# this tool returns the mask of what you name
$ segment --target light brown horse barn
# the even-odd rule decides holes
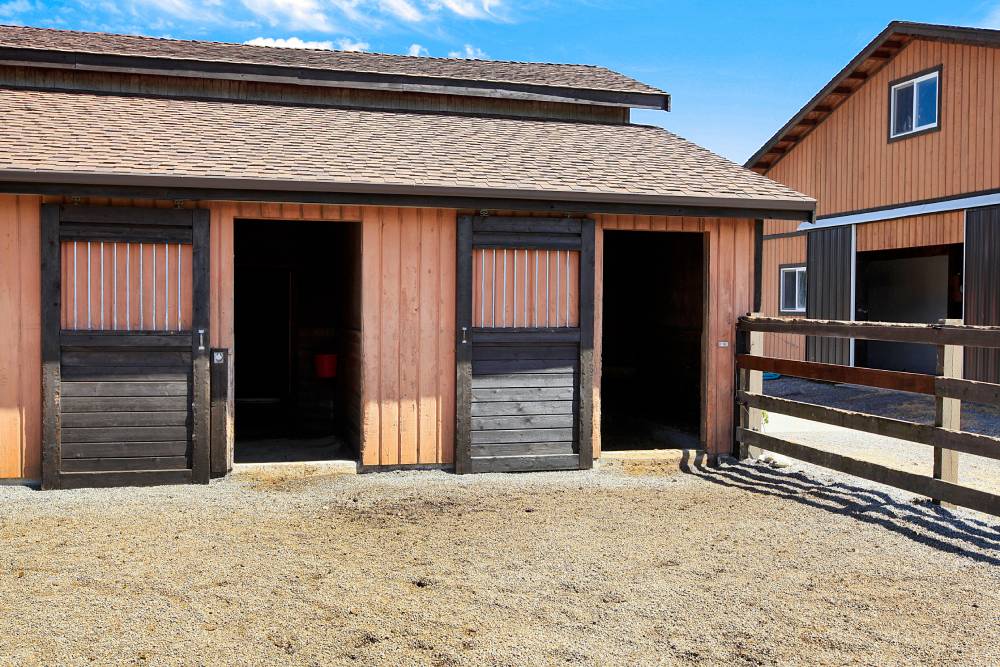
[[[0,38],[0,477],[56,487],[203,482],[230,470],[232,462],[354,457],[364,471],[430,465],[466,472],[589,468],[603,447],[697,446],[715,455],[731,451],[734,321],[752,307],[754,219],[811,220],[814,201],[723,159],[661,128],[630,124],[630,108],[668,109],[666,93],[600,67],[457,60],[298,50],[5,27]]]

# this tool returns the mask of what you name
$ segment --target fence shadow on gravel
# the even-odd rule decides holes
[[[879,526],[936,549],[961,555],[980,562],[1000,566],[1000,528],[988,522],[958,515],[929,503],[914,503],[901,501],[884,492],[839,481],[829,483],[818,480],[802,472],[779,470],[743,463],[715,468],[696,463],[685,467],[688,471],[711,483],[784,499]]]

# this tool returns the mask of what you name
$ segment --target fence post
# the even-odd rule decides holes
[[[737,338],[737,354],[747,354],[758,356],[763,355],[763,333],[758,331],[740,332]],[[737,385],[737,391],[744,391],[760,394],[763,390],[763,373],[759,371],[753,371],[742,369],[738,372]],[[743,406],[737,402],[738,422],[737,427],[760,432],[762,424],[762,414],[760,409]],[[738,459],[757,458],[762,453],[761,449],[738,443]],[[759,317],[759,313],[750,313],[751,318]]]
[[[938,358],[937,371],[939,376],[962,379],[963,373],[964,347],[956,345],[941,345],[938,350]],[[958,484],[959,452],[934,446],[933,473],[934,478]],[[936,401],[936,425],[949,430],[961,431],[961,400],[937,396]],[[947,319],[940,321],[943,325],[963,325],[963,319]],[[939,499],[933,499],[934,503],[949,507],[954,506]]]

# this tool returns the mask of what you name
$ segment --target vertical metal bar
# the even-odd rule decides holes
[[[480,249],[481,259],[481,296],[480,300],[481,308],[480,326],[485,327],[485,257],[486,253],[485,249]]]
[[[113,315],[112,328],[117,331],[118,327],[118,321],[117,317],[118,313],[118,275],[117,248],[118,244],[116,241],[113,246]]]
[[[151,312],[151,328],[155,330],[156,326],[156,309],[157,287],[157,277],[156,254],[156,246],[155,242],[152,246],[152,289]]]
[[[170,330],[169,324],[170,306],[169,300],[170,282],[170,277],[169,272],[170,268],[169,259],[169,243],[164,243],[165,257],[165,264],[164,268],[165,272],[164,294],[164,330]]]
[[[559,327],[559,300],[561,295],[560,280],[560,253],[562,252],[557,250],[555,259],[556,267],[556,280],[555,303],[555,308],[556,312],[555,317],[555,326]]]
[[[177,247],[178,254],[177,259],[177,330],[179,331],[183,329],[182,318],[182,245],[178,242]]]
[[[91,280],[91,242],[87,240],[87,329],[90,330],[92,326],[91,301],[92,303],[91,293],[92,289]]]
[[[100,282],[100,293],[99,300],[101,313],[100,314],[100,329],[105,330],[105,283],[104,260],[104,243],[102,240],[99,244],[100,260],[99,270]]]
[[[517,251],[516,247],[513,251],[513,260],[512,264],[513,268],[513,302],[512,307],[513,311],[512,318],[512,327],[516,328],[517,322],[517,294],[518,296],[517,285],[518,268],[517,263]]]
[[[492,251],[492,265],[491,269],[492,273],[492,288],[491,311],[491,326],[496,327],[496,322],[495,318],[496,310],[495,306],[496,302],[496,251],[495,247]]]
[[[546,249],[546,259],[545,268],[546,272],[545,279],[545,317],[546,327],[550,326],[549,298],[550,298],[549,290],[550,272],[550,251]]]
[[[73,307],[74,311],[73,316],[73,329],[78,329],[78,242],[74,240],[73,243]]]
[[[126,243],[126,287],[125,291],[126,303],[126,329],[131,331],[131,320],[130,297],[131,288],[130,273],[130,253],[131,243]]]
[[[507,326],[506,316],[507,314],[506,289],[507,282],[507,249],[503,248],[503,272],[502,289],[503,293],[502,300],[502,326]]]
[[[570,251],[566,251],[566,306],[565,313],[566,311],[565,322],[566,326],[570,326],[570,322],[569,319],[571,310],[570,306],[571,292],[570,288],[571,284],[570,271],[571,267],[570,258]]]
[[[533,326],[538,327],[538,304],[539,300],[538,296],[539,278],[539,252],[537,249],[533,251],[535,260],[534,281],[534,303]]]
[[[527,311],[528,291],[527,287],[528,285],[528,254],[530,251],[526,249],[525,252],[525,260],[524,283],[523,316],[522,321],[524,326],[528,327],[528,309]]]
[[[138,294],[139,298],[139,328],[140,330],[144,329],[144,270],[143,266],[144,260],[144,247],[142,242],[139,242],[139,290]]]

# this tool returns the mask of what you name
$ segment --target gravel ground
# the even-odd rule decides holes
[[[737,464],[685,474],[647,462],[621,461],[592,472],[459,477],[441,472],[344,475],[317,467],[256,470],[200,487],[39,492],[14,486],[0,489],[0,664],[7,665],[689,665],[1000,665],[1000,522],[911,502],[907,496],[799,464],[779,471],[757,464]]]

